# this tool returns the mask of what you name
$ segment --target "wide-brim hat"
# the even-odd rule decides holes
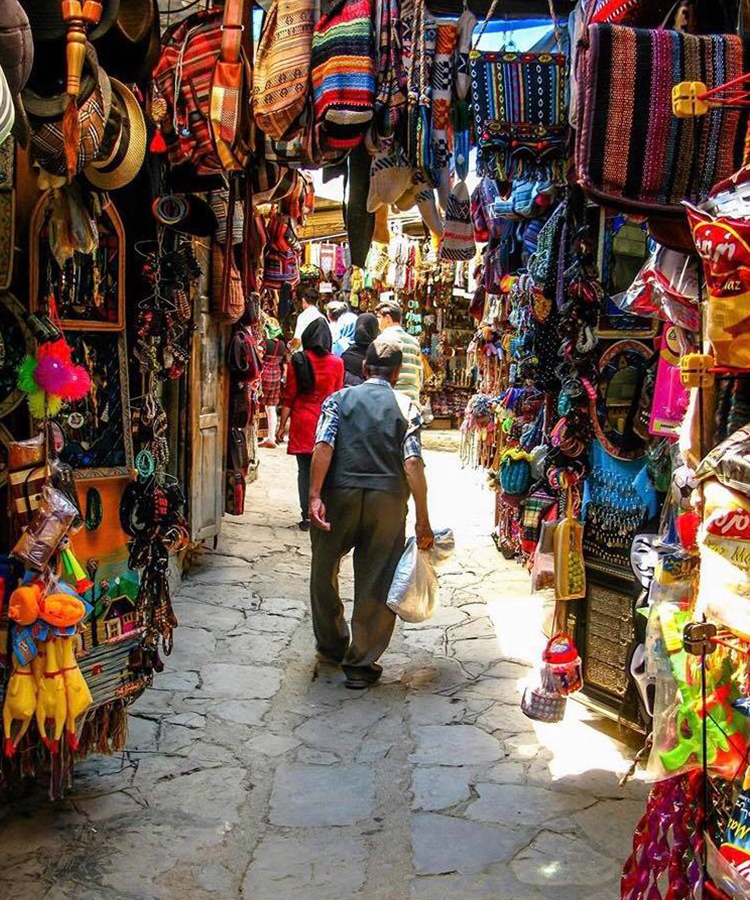
[[[119,189],[130,183],[137,175],[143,165],[147,144],[147,130],[143,112],[134,94],[123,84],[114,78],[110,78],[112,89],[112,100],[111,109],[98,157],[84,169],[84,175],[94,187],[108,191]]]
[[[58,0],[19,0],[29,19],[33,37],[35,41],[56,41],[64,37],[67,32],[67,26],[62,14],[62,3]],[[117,15],[121,0],[100,0],[103,6],[102,13],[99,23],[88,34],[88,40],[96,40],[105,34],[111,27]]]
[[[62,91],[47,95],[38,93],[34,75],[39,66],[35,66],[30,80],[22,94],[23,103],[28,115],[31,134],[31,159],[51,175],[68,176],[63,129],[63,117],[69,100],[62,81]],[[99,156],[106,126],[111,112],[111,82],[105,71],[98,64],[98,58],[92,45],[87,42],[80,89],[77,100],[80,136],[76,169],[77,174]]]
[[[160,49],[160,40],[158,0],[120,0],[117,14],[112,26],[102,38],[97,41],[97,49],[102,59],[106,59],[108,74],[126,83],[141,82],[150,77],[152,71],[158,60]]]

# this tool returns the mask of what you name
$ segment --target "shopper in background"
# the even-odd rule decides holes
[[[338,327],[334,336],[333,351],[335,355],[340,356],[349,348],[354,341],[354,337],[357,319],[357,316],[351,311],[347,302],[339,300],[338,304],[340,308],[336,323]]]
[[[326,316],[330,327],[334,346],[338,338],[340,326],[339,321],[342,317],[345,311],[345,305],[338,300],[332,299],[325,305]]]
[[[265,326],[265,351],[263,359],[261,378],[264,405],[266,410],[268,433],[266,438],[260,446],[270,448],[276,448],[277,408],[281,400],[281,388],[286,358],[286,347],[281,337],[283,332],[276,318],[268,317]]]
[[[295,350],[300,348],[302,335],[308,325],[317,319],[322,319],[327,324],[326,320],[318,306],[319,300],[319,293],[314,287],[309,287],[302,290],[300,298],[301,300],[302,309],[297,318],[293,339],[290,345],[290,349]]]
[[[362,313],[356,319],[353,343],[343,352],[342,357],[345,368],[345,386],[355,386],[364,382],[364,363],[367,349],[379,333],[379,329],[377,316],[372,313]]]
[[[382,335],[397,339],[403,353],[403,361],[395,390],[404,393],[420,408],[420,394],[423,383],[423,371],[421,350],[419,340],[405,331],[401,325],[402,317],[402,310],[398,303],[391,301],[383,301],[377,306],[376,311]]]
[[[390,643],[396,615],[385,605],[389,589],[404,547],[407,504],[410,493],[414,496],[416,515],[416,536],[419,547],[426,550],[434,543],[427,506],[427,488],[422,457],[420,433],[422,421],[418,408],[405,395],[394,391],[403,357],[396,337],[379,336],[366,351],[365,383],[334,394],[324,402],[318,426],[312,464],[309,499],[312,524],[311,608],[318,656],[343,666],[347,688],[364,689],[378,680],[383,668],[376,662]],[[338,588],[338,575],[341,558],[354,548],[354,604],[350,634]]]
[[[320,314],[305,329],[301,336],[302,350],[293,353],[281,399],[282,407],[276,435],[277,442],[281,444],[288,420],[290,422],[288,446],[288,454],[296,456],[298,468],[298,485],[301,513],[300,530],[309,530],[308,509],[308,500],[311,458],[315,442],[315,432],[323,401],[332,393],[342,388],[344,383],[344,366],[342,361],[331,353],[332,342],[330,329],[324,317]]]

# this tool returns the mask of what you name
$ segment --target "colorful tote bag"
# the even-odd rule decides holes
[[[352,148],[361,142],[374,114],[375,82],[373,11],[371,0],[338,0],[321,16],[315,28],[312,40],[312,78],[315,124],[320,129],[326,145],[331,148]]]
[[[550,168],[549,164],[556,159],[562,166],[567,132],[566,97],[567,70],[565,54],[559,53],[529,53],[480,51],[475,49],[470,52],[471,97],[480,171],[491,175],[495,169],[502,180],[512,180],[540,168]],[[559,180],[563,178],[563,171],[556,173]]]
[[[274,0],[267,16],[256,54],[253,90],[253,110],[256,123],[261,130],[274,139],[281,139],[302,112],[308,95],[311,46],[314,23],[314,12],[312,0]]]
[[[576,160],[578,181],[589,194],[606,204],[627,209],[679,212],[681,200],[704,200],[713,186],[740,167],[748,117],[747,110],[718,108],[693,119],[679,119],[672,114],[671,88],[682,81],[701,81],[711,89],[746,72],[750,58],[741,38],[735,35],[694,36],[669,30],[638,29],[608,24],[597,24],[588,26],[588,37],[578,61],[579,91]]]

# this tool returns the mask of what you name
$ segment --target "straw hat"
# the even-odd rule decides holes
[[[66,36],[67,27],[62,15],[62,5],[60,0],[20,0],[21,4],[26,12],[31,26],[31,30],[35,41],[56,41]],[[88,36],[90,40],[95,40],[104,35],[111,27],[119,10],[120,0],[101,0],[103,8],[101,18],[98,24],[91,31]]]
[[[98,156],[84,170],[84,175],[92,185],[102,190],[115,190],[129,184],[136,176],[142,167],[145,156],[147,141],[146,124],[142,110],[134,94],[124,84],[111,77],[112,97],[111,110]]]

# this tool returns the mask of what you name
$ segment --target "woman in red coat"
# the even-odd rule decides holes
[[[298,467],[298,488],[302,518],[299,524],[300,530],[309,531],[308,500],[311,460],[315,442],[315,434],[322,403],[329,395],[344,387],[344,365],[341,359],[332,354],[332,337],[328,322],[322,316],[310,323],[302,334],[302,350],[292,355],[292,365],[288,367],[286,384],[282,396],[282,409],[276,437],[278,442],[282,441],[287,422],[291,418],[288,445],[288,453],[296,456]]]

